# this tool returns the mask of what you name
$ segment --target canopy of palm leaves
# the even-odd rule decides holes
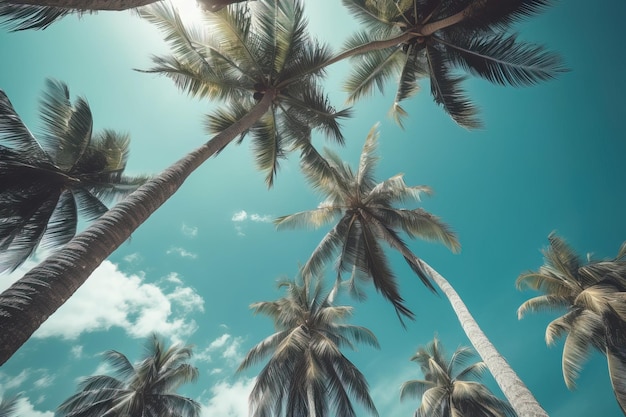
[[[436,338],[424,347],[420,347],[414,356],[409,360],[417,362],[425,379],[406,381],[401,387],[401,400],[411,397],[421,399],[421,404],[415,413],[415,417],[472,417],[476,416],[491,417],[516,417],[515,413],[508,403],[494,396],[486,386],[473,380],[480,378],[486,368],[483,362],[468,364],[475,354],[469,347],[458,347],[448,360],[440,341]]]
[[[105,416],[152,417],[200,417],[200,405],[195,400],[175,394],[181,385],[195,381],[198,376],[198,369],[187,363],[192,354],[191,346],[175,345],[168,347],[156,335],[152,335],[146,345],[145,358],[133,365],[126,356],[116,351],[107,351],[103,355],[105,361],[112,371],[113,375],[96,375],[85,378],[79,385],[79,391],[61,404],[57,411],[57,416],[70,417],[98,417]]]
[[[554,77],[564,70],[559,57],[537,45],[519,42],[514,34],[506,33],[513,23],[541,12],[551,1],[543,0],[343,0],[344,5],[365,25],[366,30],[356,34],[345,45],[347,51],[357,49],[366,52],[355,57],[352,72],[345,85],[351,102],[379,87],[381,91],[386,80],[399,75],[398,87],[391,113],[400,125],[406,112],[399,104],[419,91],[418,79],[429,76],[431,94],[436,102],[460,125],[467,128],[481,127],[476,108],[467,97],[461,86],[463,79],[458,70],[466,71],[496,84],[518,86],[531,85]]]
[[[354,349],[354,342],[366,343],[378,348],[378,343],[374,335],[368,329],[343,323],[351,315],[352,307],[332,305],[333,292],[324,295],[319,279],[313,286],[310,279],[304,278],[301,283],[294,281],[283,281],[278,286],[286,290],[286,296],[275,301],[254,303],[251,307],[255,312],[269,316],[274,321],[276,332],[259,343],[250,350],[239,367],[240,371],[256,364],[269,356],[269,360],[258,376],[250,397],[250,403],[253,417],[261,416],[290,417],[311,416],[324,417],[334,415],[345,417],[356,417],[350,398],[354,398],[372,414],[377,415],[376,409],[369,395],[367,382],[358,369],[341,353],[340,348],[346,347]]]
[[[13,270],[31,256],[37,247],[52,248],[65,244],[76,234],[78,214],[89,220],[97,218],[107,210],[103,201],[124,195],[134,190],[145,178],[130,178],[122,175],[125,168],[128,155],[129,137],[109,130],[96,134],[92,134],[92,115],[88,104],[84,98],[78,98],[72,105],[67,86],[61,82],[48,80],[46,92],[41,103],[41,115],[44,127],[42,134],[37,140],[22,122],[6,95],[0,91],[0,210],[0,271]]]
[[[140,12],[143,16],[160,27],[171,46],[172,54],[168,56],[154,57],[155,66],[148,71],[163,74],[172,79],[179,88],[194,96],[225,101],[229,106],[222,106],[207,118],[206,125],[210,134],[222,131],[247,114],[260,99],[269,93],[273,98],[271,106],[260,119],[240,136],[241,141],[248,133],[251,137],[258,167],[267,173],[267,183],[271,186],[281,158],[290,150],[309,145],[311,129],[321,129],[324,134],[343,144],[343,139],[337,119],[350,115],[348,110],[337,111],[330,104],[317,81],[324,73],[322,63],[330,58],[329,48],[318,43],[308,35],[302,6],[298,0],[270,0],[233,5],[216,13],[205,13],[203,28],[185,27],[174,9],[166,4],[156,4]]]
[[[358,297],[364,295],[357,284],[361,281],[371,281],[379,292],[393,304],[399,316],[413,317],[412,313],[403,303],[396,280],[384,251],[379,242],[384,242],[401,253],[405,260],[418,275],[426,286],[434,291],[431,281],[415,261],[415,257],[398,234],[403,231],[411,238],[417,237],[442,242],[454,251],[458,251],[460,246],[454,233],[435,216],[420,208],[416,209],[395,208],[394,204],[418,200],[422,194],[431,194],[431,189],[425,186],[406,186],[401,173],[377,184],[374,178],[374,172],[378,159],[376,152],[378,134],[376,126],[368,134],[362,151],[358,168],[355,172],[333,152],[326,150],[326,159],[322,158],[314,148],[307,149],[302,158],[302,169],[311,185],[322,193],[326,198],[316,209],[279,217],[275,222],[279,228],[292,228],[302,226],[317,227],[337,219],[337,223],[326,235],[303,267],[304,276],[318,276],[327,262],[336,258],[337,282],[341,280],[342,273],[351,273],[347,283],[352,293]]]
[[[543,251],[545,262],[538,270],[522,274],[518,277],[516,284],[519,289],[527,288],[544,293],[523,303],[518,310],[518,317],[522,318],[527,312],[565,310],[564,314],[550,323],[546,330],[546,342],[551,345],[560,337],[567,335],[564,343],[562,364],[564,378],[567,386],[571,389],[575,387],[575,382],[592,347],[607,355],[610,375],[616,397],[623,411],[626,410],[626,334],[626,242],[622,245],[616,258],[609,260],[594,260],[588,257],[588,262],[584,263],[571,247],[562,239],[553,233],[549,237],[549,247]]]

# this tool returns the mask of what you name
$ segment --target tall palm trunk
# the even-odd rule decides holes
[[[226,146],[241,133],[249,128],[269,109],[274,98],[273,94],[266,93],[262,100],[246,115],[235,123],[143,185],[125,199],[102,216],[60,250],[35,267],[0,295],[0,365],[5,363],[38,328],[51,315],[85,282],[92,272],[136,230],[143,222],[174,194],[192,172],[208,159]]]
[[[20,5],[26,5],[52,7],[66,9],[85,11],[117,11],[135,8],[147,5],[160,0],[2,0],[9,4]]]
[[[530,391],[507,362],[499,353],[483,332],[458,294],[447,280],[425,262],[420,259],[416,258],[417,263],[435,282],[447,297],[457,315],[463,329],[474,347],[493,376],[501,390],[519,417],[548,417],[547,412],[543,409]]]

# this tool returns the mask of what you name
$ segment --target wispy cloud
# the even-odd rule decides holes
[[[198,234],[198,228],[196,227],[190,226],[184,223],[183,222],[181,229],[182,233],[186,236],[192,238],[196,237]]]
[[[54,411],[41,411],[35,410],[34,406],[27,397],[22,397],[18,399],[15,415],[17,416],[24,417],[54,417]]]
[[[133,264],[139,263],[142,259],[141,255],[138,253],[131,253],[133,254],[126,255],[123,259],[124,261],[128,263]]]
[[[56,378],[52,375],[46,373],[36,380],[34,382],[33,386],[40,389],[45,388],[46,388],[52,385],[55,379]]]
[[[78,359],[82,358],[83,354],[83,346],[81,345],[74,345],[76,346],[72,346],[71,351],[72,356],[76,359]]]
[[[245,236],[245,233],[243,231],[243,224],[249,221],[257,223],[271,223],[273,219],[271,215],[263,215],[255,213],[249,214],[244,209],[233,214],[231,219],[235,224],[235,229],[240,236]]]
[[[181,256],[179,257],[186,258],[195,259],[197,258],[197,254],[190,252],[185,249],[181,247],[172,247],[165,252],[168,254],[175,254]]]
[[[212,386],[210,391],[211,397],[208,401],[202,403],[201,416],[206,417],[222,416],[225,417],[248,417],[248,398],[255,382],[255,379],[243,378],[232,383],[225,381],[221,381]]]
[[[213,341],[204,349],[194,354],[194,358],[198,361],[203,362],[213,362],[213,358],[220,358],[226,362],[220,362],[220,366],[226,364],[235,368],[240,363],[244,356],[241,350],[243,338],[241,337],[234,337],[227,333],[225,333]]]
[[[173,340],[183,340],[197,329],[197,325],[194,320],[188,318],[189,312],[203,311],[202,298],[191,288],[179,286],[172,292],[167,293],[154,284],[146,283],[141,275],[127,275],[120,271],[115,264],[105,260],[94,272],[90,278],[66,303],[32,335],[37,338],[58,337],[71,340],[83,333],[107,330],[112,327],[120,327],[133,337],[145,337],[154,331]],[[180,295],[185,295],[190,298],[184,301]]]

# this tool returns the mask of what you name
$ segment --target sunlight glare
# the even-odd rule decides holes
[[[171,0],[173,5],[177,9],[180,16],[183,22],[192,26],[198,27],[202,25],[202,16],[203,12],[200,6],[196,0]]]

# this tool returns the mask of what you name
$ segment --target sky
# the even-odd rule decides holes
[[[470,132],[456,125],[431,99],[427,86],[404,106],[410,116],[403,131],[386,115],[395,95],[393,84],[354,105],[354,117],[342,123],[347,145],[341,149],[315,135],[315,146],[328,146],[354,165],[369,129],[379,121],[381,159],[376,175],[381,180],[402,172],[408,185],[428,184],[435,192],[419,204],[454,228],[462,244],[461,254],[453,254],[440,244],[411,240],[410,248],[450,281],[493,343],[552,417],[591,416],[616,417],[621,415],[610,386],[605,358],[595,353],[584,366],[575,391],[566,389],[561,372],[562,341],[549,348],[544,341],[545,327],[558,313],[531,314],[519,322],[515,310],[535,293],[515,290],[515,278],[521,273],[540,267],[549,232],[556,231],[582,255],[590,253],[599,258],[613,257],[626,237],[623,157],[626,153],[624,53],[622,16],[626,15],[626,2],[607,0],[599,7],[582,0],[555,2],[546,12],[515,27],[521,38],[559,52],[570,71],[549,82],[526,88],[498,87],[470,76],[464,86],[481,111],[484,129]],[[99,353],[114,348],[136,361],[141,355],[146,336],[155,331],[170,341],[195,345],[193,362],[201,373],[198,382],[183,387],[180,392],[202,403],[202,416],[246,417],[247,397],[259,367],[238,374],[234,371],[247,351],[274,330],[270,319],[250,313],[250,303],[273,300],[283,295],[276,287],[277,279],[294,277],[328,228],[277,232],[271,221],[275,217],[316,207],[321,200],[305,183],[294,157],[282,163],[274,187],[268,190],[262,173],[256,171],[248,143],[230,146],[195,172],[181,189],[123,244],[8,362],[0,368],[0,394],[22,393],[18,416],[51,417],[56,407],[74,392],[79,378],[103,372]],[[151,67],[150,57],[168,50],[158,30],[129,11],[66,18],[44,31],[11,32],[0,27],[0,84],[27,126],[36,133],[39,125],[38,102],[47,76],[67,82],[73,97],[86,96],[92,109],[95,130],[107,128],[129,133],[132,138],[128,174],[156,174],[208,139],[203,129],[203,116],[219,104],[186,97],[166,78],[134,71]],[[417,317],[403,329],[390,305],[372,290],[365,302],[341,299],[355,307],[351,323],[368,327],[379,337],[380,350],[367,346],[345,353],[366,376],[380,416],[411,416],[419,402],[398,400],[402,382],[420,377],[418,366],[408,360],[414,352],[437,335],[450,352],[468,342],[447,300],[426,290],[398,255],[388,253],[408,307]],[[360,25],[337,0],[305,1],[311,33],[337,50]],[[324,85],[336,107],[344,106],[346,96],[341,87],[350,67],[343,61],[330,68]],[[0,276],[0,288],[5,288],[46,255],[41,253],[14,274]],[[483,381],[500,397],[496,384],[488,374]]]

